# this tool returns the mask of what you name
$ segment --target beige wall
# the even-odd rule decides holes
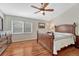
[[[47,21],[38,20],[30,18],[27,18],[15,16],[5,15],[4,24],[4,31],[9,31],[7,30],[11,31],[11,20],[20,20],[28,22],[32,22],[33,24],[33,32],[31,33],[15,34],[15,36],[14,34],[12,38],[13,42],[18,41],[28,40],[32,39],[36,39],[37,35],[38,24],[39,22],[43,22],[48,23]],[[72,24],[74,21],[77,25],[76,32],[77,35],[79,35],[79,4],[76,5],[72,7],[68,10],[55,18],[52,18],[50,22],[49,20],[49,23],[54,23],[55,25],[64,24]],[[47,30],[49,26],[49,24],[47,28],[46,26],[46,30]],[[47,24],[46,25],[47,27]]]
[[[13,42],[27,40],[36,39],[37,35],[38,24],[39,22],[46,23],[48,22],[46,21],[40,20],[29,18],[20,17],[16,16],[5,15],[4,24],[4,31],[11,31],[11,21],[14,20],[20,20],[25,22],[29,22],[33,24],[32,33],[28,33],[18,34],[14,34],[12,38]],[[47,27],[46,28],[47,30]]]
[[[76,5],[72,7],[68,10],[57,17],[53,19],[52,17],[51,23],[52,21],[55,25],[66,24],[73,24],[75,22],[77,25],[76,30],[76,34],[79,35],[79,4],[76,4]]]

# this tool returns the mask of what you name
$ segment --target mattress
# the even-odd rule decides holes
[[[55,41],[58,40],[70,38],[76,37],[74,35],[70,33],[66,33],[54,32]]]

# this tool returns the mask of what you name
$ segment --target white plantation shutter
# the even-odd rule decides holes
[[[28,33],[32,32],[32,24],[30,23],[25,22],[24,25],[24,32],[30,32]]]
[[[14,21],[16,20],[12,21],[12,33],[14,34],[27,33],[31,33],[32,31],[32,24],[30,23],[25,22],[21,21]]]

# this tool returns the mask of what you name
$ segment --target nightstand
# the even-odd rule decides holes
[[[78,49],[79,47],[79,35],[76,35],[76,40],[75,45]]]

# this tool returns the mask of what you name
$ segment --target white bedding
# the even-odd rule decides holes
[[[53,47],[54,45],[53,50],[53,54],[57,54],[57,51],[60,50],[61,50],[61,48],[65,47],[71,44],[72,44],[76,43],[74,42],[75,40],[75,36],[73,34],[69,33],[64,33],[54,32],[55,40],[54,38],[54,43]]]
[[[67,38],[74,37],[74,35],[70,33],[66,33],[54,32],[55,39],[56,40],[54,41],[59,40]]]

